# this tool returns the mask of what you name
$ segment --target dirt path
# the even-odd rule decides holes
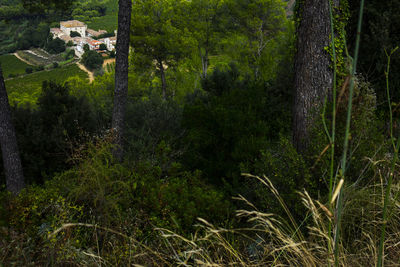
[[[79,63],[76,63],[80,69],[86,72],[87,72],[87,73],[89,77],[89,83],[92,83],[94,79],[94,76],[92,72],[88,70],[85,66]]]
[[[114,63],[115,63],[115,58],[112,58],[104,60],[103,65],[103,69],[107,64]]]
[[[29,65],[34,66],[33,64],[19,56],[17,53],[12,54],[20,60]]]

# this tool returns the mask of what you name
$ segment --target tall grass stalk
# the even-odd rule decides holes
[[[345,133],[343,153],[341,163],[341,170],[339,174],[343,180],[345,177],[346,167],[348,147],[350,132],[351,115],[352,107],[352,102],[354,90],[354,82],[357,64],[358,56],[360,41],[361,29],[363,14],[364,4],[364,0],[361,0],[357,30],[357,34],[356,39],[354,55],[352,67],[350,71],[350,82],[348,103]],[[341,223],[342,209],[342,189],[340,189],[338,198],[337,199],[336,223],[334,236],[334,240],[335,244],[334,248],[335,266],[339,266],[339,246],[338,248],[339,240]]]
[[[337,86],[337,61],[335,43],[334,23],[333,16],[332,6],[332,2],[333,1],[329,0],[329,12],[330,18],[331,38],[331,42],[333,62],[333,77],[332,100],[332,116],[331,135],[329,135],[326,124],[325,119],[325,115],[323,115],[323,124],[326,130],[328,138],[330,143],[331,153],[329,177],[329,203],[331,202],[332,196],[334,176],[334,167],[335,145],[336,118],[336,108]],[[328,251],[330,255],[333,253],[333,247],[331,242],[328,242]],[[333,221],[329,220],[328,227],[328,237],[332,230],[332,222]],[[329,210],[331,211],[334,209],[330,203]],[[325,100],[324,110],[325,110],[326,102]]]
[[[398,154],[400,143],[400,139],[399,137],[395,146],[395,138],[393,135],[393,121],[391,103],[390,96],[389,83],[390,61],[391,57],[398,47],[394,48],[389,55],[385,52],[388,59],[387,68],[385,73],[386,79],[386,87],[387,99],[389,108],[390,120],[390,136],[394,152],[393,158],[391,163],[391,167],[386,188],[384,200],[383,215],[381,227],[381,234],[378,255],[377,266],[379,267],[383,266],[384,245],[386,232],[386,226],[388,218],[388,213],[387,211],[389,203],[389,197],[392,185],[393,177],[397,160],[398,160]]]

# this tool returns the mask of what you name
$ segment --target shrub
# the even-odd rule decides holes
[[[69,198],[78,205],[83,205],[86,212],[90,211],[103,226],[112,225],[119,227],[127,223],[134,228],[129,230],[141,233],[151,234],[154,226],[173,228],[181,232],[185,232],[191,229],[197,217],[204,217],[212,221],[223,220],[229,212],[228,202],[224,199],[224,195],[201,181],[199,172],[183,172],[178,164],[174,164],[165,173],[161,173],[161,168],[144,162],[136,164],[130,168],[115,162],[110,153],[112,147],[107,143],[101,142],[94,146],[90,146],[87,155],[78,166],[58,176],[52,183],[58,187],[60,191],[68,192]]]
[[[52,54],[58,54],[64,52],[66,48],[65,43],[64,41],[58,38],[57,38],[49,41],[45,47],[45,50]]]
[[[29,74],[33,72],[33,68],[29,67],[28,66],[25,70],[26,73]]]
[[[63,86],[53,83],[44,82],[42,88],[42,93],[37,102],[37,107],[34,111],[28,107],[16,106],[13,111],[14,125],[16,129],[18,142],[27,183],[29,184],[33,183],[40,184],[55,172],[61,171],[70,167],[72,162],[67,160],[71,157],[74,148],[86,142],[95,132],[95,128],[96,120],[91,107],[85,97],[78,98],[70,95],[68,87]]]
[[[36,67],[36,71],[40,71],[44,70],[44,66],[42,65],[40,65]]]
[[[104,61],[101,55],[96,52],[97,51],[90,50],[88,51],[86,51],[82,56],[82,63],[90,70],[100,69],[101,68]]]
[[[107,46],[103,43],[101,45],[100,43],[99,49],[102,50],[107,50]]]
[[[81,34],[80,33],[75,31],[71,31],[70,33],[70,37],[81,37]]]
[[[53,62],[52,66],[53,64],[53,68],[58,68],[59,66],[58,62]]]

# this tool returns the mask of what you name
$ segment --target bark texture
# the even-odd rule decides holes
[[[6,90],[3,76],[1,66],[0,67],[0,143],[6,179],[6,188],[10,191],[15,194],[19,193],[25,186],[23,173],[21,161],[18,149],[17,141],[14,127],[12,123],[11,117],[11,113],[9,105],[8,98]]]
[[[332,61],[330,55],[323,49],[330,45],[330,28],[329,5],[328,0],[303,0],[299,9],[300,21],[297,31],[297,37],[295,63],[295,75],[294,80],[295,91],[293,115],[293,142],[298,151],[302,152],[306,149],[309,142],[310,132],[314,122],[319,116],[321,107],[325,97],[332,87],[333,76],[333,72],[330,66]],[[337,5],[339,1],[335,0],[333,5]]]
[[[124,137],[124,131],[126,103],[128,92],[128,80],[129,54],[130,34],[131,16],[132,4],[131,0],[119,0],[118,23],[118,28],[116,50],[115,80],[114,103],[112,121],[112,126],[114,137],[114,143],[116,146],[113,152],[114,157],[121,162],[123,159]]]

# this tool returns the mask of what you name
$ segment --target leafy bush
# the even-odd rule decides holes
[[[58,54],[64,52],[66,48],[65,42],[62,40],[58,38],[54,38],[56,39],[49,40],[46,46],[45,45],[45,50],[50,53],[53,54]]]
[[[75,31],[71,31],[70,33],[70,37],[81,37],[81,34],[80,33]]]
[[[82,63],[90,70],[100,69],[101,68],[104,61],[101,55],[96,52],[97,51],[90,50],[88,51],[86,51],[82,56]]]
[[[41,71],[44,70],[44,66],[42,65],[38,66],[34,69],[37,71]]]
[[[143,161],[147,161],[151,162],[155,165],[160,166],[162,171],[167,170],[174,161],[179,161],[182,154],[185,149],[185,145],[181,143],[181,138],[184,136],[185,132],[181,125],[182,113],[182,109],[175,101],[163,101],[161,97],[157,95],[151,95],[150,97],[142,99],[137,99],[128,102],[127,106],[126,141],[126,158],[134,162]]]
[[[107,50],[107,46],[103,43],[101,43],[99,47],[100,50]]]
[[[68,87],[63,86],[53,83],[44,82],[42,88],[42,94],[39,98],[36,110],[24,106],[14,107],[13,111],[14,117],[14,121],[26,179],[28,183],[42,183],[46,176],[58,171],[64,170],[69,167],[71,163],[67,163],[75,147],[87,141],[95,131],[95,122],[96,120],[91,107],[84,96],[79,98],[70,95]]]
[[[211,187],[206,185],[201,181],[199,172],[190,173],[182,171],[177,163],[172,166],[163,174],[160,167],[145,163],[137,163],[131,169],[114,161],[110,153],[111,147],[106,143],[101,142],[96,146],[90,146],[87,155],[78,166],[56,177],[53,183],[59,187],[61,191],[68,193],[69,199],[78,205],[83,205],[86,212],[91,212],[96,220],[103,226],[112,225],[116,227],[123,227],[123,221],[130,221],[130,225],[136,226],[128,231],[137,231],[137,234],[143,233],[150,234],[153,226],[170,227],[184,232],[190,230],[193,224],[198,216],[207,218],[211,220],[223,220],[229,211],[229,206],[222,194]]]
[[[278,140],[280,132],[286,132],[288,127],[287,122],[290,114],[284,105],[273,105],[277,102],[286,103],[286,99],[279,93],[273,90],[273,86],[266,84],[259,84],[240,76],[235,65],[231,65],[226,71],[217,69],[202,82],[205,91],[210,92],[206,95],[196,96],[185,105],[183,116],[183,125],[187,132],[185,141],[189,146],[183,157],[183,162],[191,169],[199,169],[204,171],[206,177],[216,183],[221,183],[224,178],[235,188],[242,188],[239,179],[241,171],[253,172],[255,160],[260,157],[260,151],[266,149],[271,141]]]
[[[33,69],[31,67],[27,67],[25,70],[26,73],[29,74],[33,72]]]

